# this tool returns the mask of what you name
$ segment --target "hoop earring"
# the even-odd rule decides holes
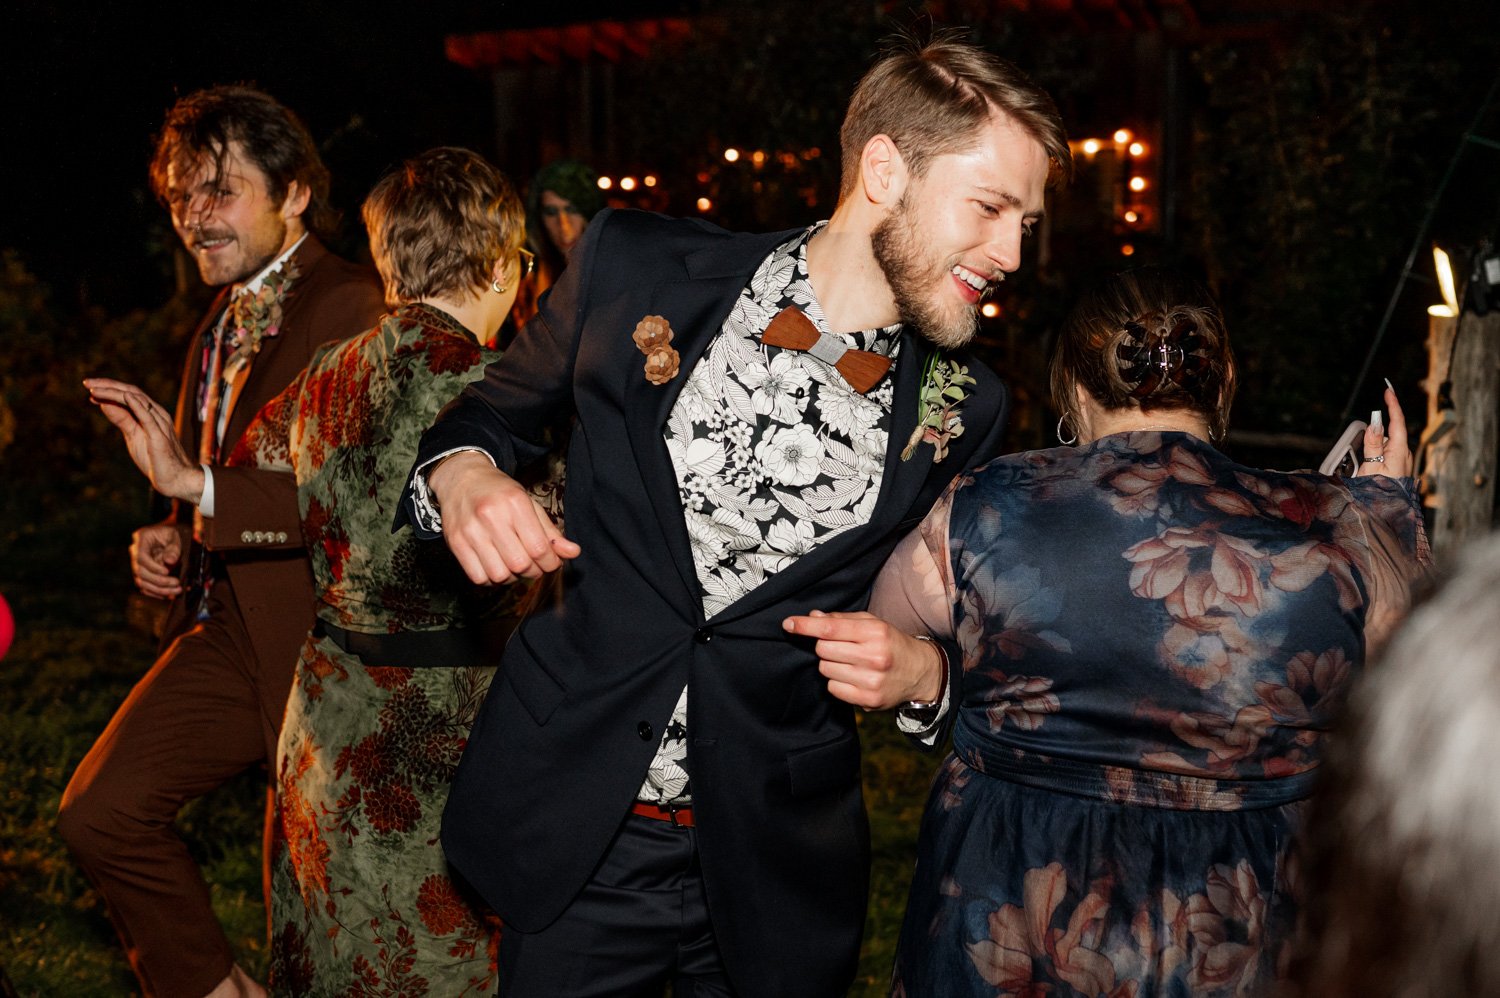
[[[509,290],[507,287],[500,285],[497,277],[496,279],[492,279],[491,288],[496,294],[504,295]]]
[[[1055,432],[1058,440],[1062,445],[1067,446],[1075,444],[1078,440],[1076,429],[1070,439],[1063,439],[1063,429],[1064,423],[1071,414],[1071,410],[1063,414],[1059,418]]]

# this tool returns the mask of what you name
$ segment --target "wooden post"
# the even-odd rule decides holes
[[[1497,446],[1497,400],[1500,396],[1500,312],[1481,317],[1467,311],[1460,318],[1431,317],[1429,335],[1428,420],[1422,443],[1426,451],[1423,483],[1424,503],[1434,512],[1432,542],[1435,561],[1445,566],[1452,555],[1491,531],[1494,511]],[[1451,410],[1444,407],[1439,395],[1443,383],[1451,381]]]

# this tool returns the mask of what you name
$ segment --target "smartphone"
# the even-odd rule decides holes
[[[1361,420],[1353,420],[1339,437],[1319,467],[1320,474],[1333,475],[1353,476],[1360,466],[1364,436],[1369,424]]]

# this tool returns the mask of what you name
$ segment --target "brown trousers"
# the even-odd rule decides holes
[[[267,681],[288,684],[293,665],[264,670],[258,665],[242,617],[227,580],[215,585],[208,617],[175,640],[136,685],[75,772],[63,796],[58,822],[59,832],[106,903],[130,961],[147,994],[167,998],[200,998],[230,973],[235,958],[211,906],[209,890],[173,825],[180,808],[258,762],[274,759],[278,732],[263,711],[260,686]]]

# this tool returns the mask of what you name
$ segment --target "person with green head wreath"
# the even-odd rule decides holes
[[[538,265],[533,278],[524,283],[510,322],[516,329],[535,313],[537,300],[556,280],[567,262],[569,251],[582,235],[590,221],[605,205],[604,193],[598,186],[598,172],[576,160],[555,160],[542,168],[533,179],[526,197],[528,243],[537,257]]]

